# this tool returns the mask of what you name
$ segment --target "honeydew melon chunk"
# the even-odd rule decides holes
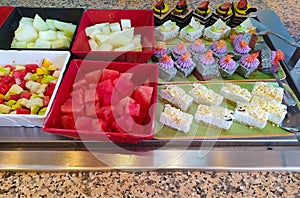
[[[96,30],[100,31],[99,30],[97,26],[98,25],[92,25],[94,26],[90,26],[85,28],[85,32],[86,36],[93,38],[91,37],[93,36],[89,36]]]
[[[28,25],[33,26],[33,18],[27,17],[22,17],[19,22],[19,25]]]
[[[119,33],[122,34],[124,34],[122,35],[129,37],[127,38],[133,39],[134,37],[134,27],[130,28],[124,30]]]
[[[111,32],[120,32],[121,31],[121,27],[119,23],[117,22],[113,23],[110,23],[110,26],[109,24]]]
[[[55,70],[52,75],[52,76],[56,78],[56,79],[59,78],[59,77],[61,73],[61,71],[59,70]],[[50,81],[53,82],[53,81],[54,80]]]
[[[23,92],[23,88],[16,84],[13,84],[10,88],[8,92],[8,93],[13,94],[21,94],[19,93]]]
[[[27,106],[28,99],[24,98],[20,98],[19,101],[18,99],[15,105],[17,105],[21,107],[22,106]]]
[[[110,36],[109,35],[101,34],[96,34],[94,38],[95,41],[99,44],[103,43],[104,42],[110,38]]]
[[[27,48],[27,43],[24,41],[19,41],[21,42],[16,42],[14,48]]]
[[[117,48],[116,47],[114,51],[131,51],[135,49],[135,45],[132,43],[128,43],[128,44]]]
[[[103,34],[106,34],[107,35],[111,34],[111,31],[109,26],[104,26],[101,30]]]
[[[58,40],[61,39],[65,39],[69,41],[70,43],[72,39],[72,38],[67,37],[64,32],[60,31],[57,31],[56,34]]]
[[[131,28],[131,20],[129,19],[122,19],[120,20],[122,29],[123,30]]]
[[[49,41],[38,39],[37,39],[35,43],[34,48],[41,48],[50,49],[51,47],[51,42]]]
[[[89,45],[91,50],[93,50],[97,48],[98,46],[97,42],[93,39],[92,38],[88,40]]]
[[[15,37],[16,41],[20,41],[31,42],[35,41],[38,37],[38,34],[34,27],[27,25],[21,25],[16,29],[15,33]]]
[[[126,36],[125,36],[122,34],[118,34],[113,36],[112,36],[106,41],[109,43],[115,48],[121,47],[127,45],[130,41],[131,43],[131,39]]]
[[[31,76],[34,75],[30,72],[29,72],[24,76],[24,80],[29,81],[27,80],[31,80]]]
[[[39,94],[44,93],[46,90],[46,86],[47,88],[48,84],[41,84],[37,90],[36,93]],[[50,82],[50,81],[49,80],[49,82]]]
[[[36,105],[30,107],[31,113],[32,114],[37,114],[40,109],[40,107]]]
[[[102,28],[109,28],[109,23],[107,22],[103,23],[99,23],[94,25],[101,31],[104,29]]]
[[[71,23],[67,23],[67,25],[65,29],[64,30],[65,35],[71,39],[72,39],[72,38],[74,35],[74,33],[76,29],[76,25],[75,25]]]
[[[34,48],[35,44],[34,42],[29,42],[31,43],[27,43],[26,48]]]
[[[0,113],[4,114],[8,114],[11,110],[11,107],[4,104],[0,104]]]
[[[37,14],[36,14],[33,21],[33,28],[34,28],[39,31],[44,31],[48,30],[48,27],[45,21]]]
[[[95,49],[93,50],[96,51],[112,51],[113,50],[113,46],[111,44],[107,43],[103,43]]]
[[[48,28],[48,29],[52,30],[56,30],[56,28],[54,24],[54,21],[56,20],[52,19],[46,19],[45,23],[47,24]]]
[[[102,34],[102,32],[98,29],[94,30],[89,36],[90,38],[95,39],[95,35],[100,34]]]
[[[133,44],[134,42],[134,45],[139,46],[141,46],[141,35],[135,35],[132,41]]]
[[[51,48],[54,49],[65,49],[70,47],[70,43],[67,38],[62,38],[60,39],[59,39],[51,41]]]
[[[39,34],[39,39],[48,41],[55,40],[57,39],[57,35],[56,31],[52,30],[49,30],[45,31],[40,31]]]

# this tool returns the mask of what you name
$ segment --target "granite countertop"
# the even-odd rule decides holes
[[[298,172],[276,171],[205,171],[167,171],[161,170],[153,171],[133,172],[117,171],[97,171],[59,172],[35,171],[30,172],[18,171],[4,171],[0,172],[0,197],[232,197],[299,197],[299,191],[300,175]],[[1,5],[55,7],[75,7],[105,9],[116,9],[120,8],[129,9],[150,9],[154,0],[146,0],[142,1],[134,0],[116,0],[112,1],[108,0],[97,1],[93,0],[59,0],[55,1],[43,0],[35,1],[37,0],[1,0]],[[275,11],[294,39],[300,43],[300,33],[299,29],[300,13],[300,5],[298,0],[275,1],[263,0],[254,0],[249,2],[256,7],[260,9],[271,9]],[[222,1],[210,1],[212,5]],[[169,0],[170,4],[176,3],[176,0]]]

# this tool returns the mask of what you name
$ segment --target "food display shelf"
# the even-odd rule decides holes
[[[70,171],[81,170],[105,170],[118,169],[131,171],[134,170],[158,170],[165,169],[174,170],[178,169],[201,170],[279,170],[300,171],[300,149],[300,144],[297,140],[294,135],[265,137],[257,138],[253,137],[243,138],[208,138],[193,140],[186,139],[168,140],[163,139],[159,140],[155,139],[147,140],[135,144],[92,141],[82,141],[64,137],[42,131],[41,128],[11,127],[0,127],[0,170],[42,170],[57,171],[66,170]],[[256,17],[273,31],[276,31],[275,25],[284,27],[273,11],[260,11]],[[298,99],[300,98],[299,90],[297,88],[299,81],[294,81],[290,74],[294,65],[289,65],[290,61],[293,57],[287,57],[282,64],[287,75],[285,80],[293,90]],[[271,48],[281,49],[285,54],[293,54],[294,48],[286,45],[283,41],[271,36],[265,36],[264,38]],[[280,33],[288,39],[292,40],[288,32],[281,29]]]

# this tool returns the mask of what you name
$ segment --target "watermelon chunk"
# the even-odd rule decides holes
[[[93,102],[97,101],[95,102],[99,101],[99,97],[96,91],[96,89],[89,89],[85,91],[84,100],[85,103],[89,102]]]
[[[85,109],[84,107],[85,111],[85,115],[89,117],[96,117],[97,113],[96,114],[96,109],[98,109],[100,105],[98,104],[100,103],[90,102],[86,102],[85,105]]]
[[[25,98],[29,100],[32,95],[32,93],[28,91],[25,91],[25,90],[20,94],[20,98]],[[44,97],[45,97],[45,96],[44,95]],[[49,96],[49,98],[50,98],[50,97]]]
[[[82,130],[86,131],[84,130],[90,131],[92,128],[92,121],[94,120],[90,118],[85,116],[79,116],[76,120],[75,122],[75,126],[77,130]]]
[[[133,93],[136,87],[134,83],[129,79],[123,78],[117,78],[119,79],[115,79],[114,86],[115,84],[115,89],[117,92],[120,98],[123,98],[127,96],[131,96]]]
[[[113,82],[115,79],[119,77],[119,71],[107,69],[103,69],[101,80],[101,81],[105,81],[109,79]]]
[[[96,84],[100,81],[102,74],[102,70],[97,70],[90,72],[86,74],[85,75],[85,79],[88,84],[90,83],[94,83]]]
[[[150,107],[153,91],[153,87],[149,86],[140,86],[136,88],[133,94],[133,98],[136,102],[140,104],[142,112],[143,111],[148,111],[149,107]]]
[[[10,87],[5,83],[4,82],[0,82],[0,94],[1,94],[5,95],[8,91]]]
[[[44,91],[44,95],[52,96],[51,95],[53,94],[56,84],[51,82],[49,82],[45,92]]]
[[[27,74],[26,70],[14,70],[12,75],[14,79],[18,79],[23,80],[26,74]]]
[[[36,73],[37,68],[38,68],[40,67],[36,64],[26,64],[25,67],[26,72]]]
[[[80,80],[76,82],[74,82],[72,86],[73,90],[82,89],[82,88],[85,89],[86,84],[86,80],[84,79],[82,80]]]
[[[100,103],[101,101],[101,106],[104,106],[111,105],[111,101],[113,90],[114,88],[111,80],[109,79],[104,81],[103,81],[99,83],[98,84],[96,89],[99,97]]]
[[[73,104],[73,102],[74,102],[72,98],[68,98],[61,106],[61,112],[64,114],[77,114],[81,115],[83,113],[84,107],[83,105]]]
[[[66,114],[68,115],[63,115],[61,116],[61,120],[63,128],[68,129],[75,129],[75,122],[72,114]]]
[[[77,89],[79,90],[75,90],[70,93],[70,94],[75,105],[81,105],[81,107],[84,103],[84,90],[82,89]]]
[[[43,106],[46,107],[48,106],[50,100],[50,96],[44,96],[43,99]]]
[[[16,108],[16,114],[29,114],[32,112],[28,109],[22,108]]]

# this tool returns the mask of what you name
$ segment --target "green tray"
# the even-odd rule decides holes
[[[272,74],[268,74],[261,72],[257,70],[250,75],[249,78],[245,78],[239,74],[235,73],[233,75],[226,79],[221,77],[208,80],[208,82],[213,81],[224,81],[222,80],[231,81],[238,81],[236,80],[245,81],[255,81],[260,80],[269,81],[273,81],[276,79],[275,78]],[[183,78],[177,75],[176,76],[172,81],[168,82],[160,78],[158,80],[159,84],[178,83],[195,82],[199,81],[192,73],[189,77],[185,78]],[[187,46],[188,44],[189,46],[190,42],[184,41],[179,38],[176,38],[176,39],[166,42],[166,47],[171,48],[175,45],[181,41],[185,42]],[[283,69],[281,65],[278,71],[278,75],[280,79],[285,79],[286,77],[284,70]],[[233,47],[230,40],[229,39],[225,39],[227,43],[227,48],[230,52],[233,48]],[[212,43],[211,41],[205,40],[203,37],[202,41],[206,46],[210,46]]]
[[[160,98],[158,98],[156,127],[154,139],[159,139],[169,140],[174,139],[194,139],[217,138],[252,138],[261,137],[284,136],[292,136],[293,134],[288,132],[273,124],[268,123],[265,128],[261,129],[249,128],[251,127],[240,124],[234,121],[230,129],[228,130],[222,130],[198,124],[193,121],[190,131],[186,134],[184,133],[163,125],[159,122],[159,118],[161,113],[163,109],[164,104]],[[223,85],[223,83],[205,83],[204,81],[204,85],[218,93]],[[251,91],[255,83],[253,82],[237,82],[233,83],[245,88]],[[187,93],[192,88],[192,84],[179,84],[178,86],[184,89]],[[191,107],[188,109],[187,113],[195,114],[198,104],[193,103]],[[224,100],[221,105],[230,109],[234,110],[234,104],[229,103]],[[277,83],[271,82],[266,82],[271,84],[276,87],[278,87]],[[160,94],[161,86],[159,86],[158,90]],[[290,91],[292,90],[288,87],[287,87]]]

